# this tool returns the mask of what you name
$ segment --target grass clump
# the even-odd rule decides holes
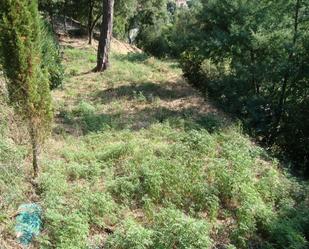
[[[191,249],[197,249],[210,248],[211,240],[209,237],[209,225],[205,222],[188,217],[178,210],[170,208],[168,208],[161,211],[153,217],[153,222],[145,228],[142,225],[130,218],[124,221],[114,234],[109,237],[106,243],[108,248],[113,248],[124,249],[128,248],[141,249],[163,249],[168,248]]]
[[[112,236],[110,236],[106,242],[106,248],[111,249],[115,248],[122,249],[130,248],[135,249],[145,249],[152,248],[153,244],[152,238],[153,234],[153,231],[149,229],[145,228],[132,219],[126,219],[121,225],[115,232]]]
[[[154,248],[168,248],[191,249],[196,249],[211,248],[212,241],[209,236],[209,226],[207,222],[200,220],[188,217],[178,210],[170,209],[162,210],[159,214],[155,216],[155,223],[154,227],[155,231]]]
[[[87,244],[87,239],[92,228],[103,228],[107,225],[111,224],[116,218],[118,208],[114,201],[108,193],[104,193],[101,188],[103,187],[98,181],[98,175],[87,166],[87,170],[79,164],[75,163],[67,164],[63,162],[57,162],[56,164],[52,164],[48,170],[40,177],[40,190],[44,199],[44,203],[46,227],[48,230],[45,240],[50,241],[57,245],[57,248],[85,248]]]

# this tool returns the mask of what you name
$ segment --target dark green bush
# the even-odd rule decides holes
[[[270,223],[268,229],[267,235],[269,238],[263,247],[263,248],[268,249],[279,249],[283,248],[292,249],[306,249],[309,245],[308,241],[309,237],[309,212],[308,207],[304,206],[299,207],[294,209],[290,209],[283,212]]]
[[[42,67],[46,69],[48,73],[49,76],[50,86],[51,89],[54,89],[60,86],[62,86],[64,78],[64,68],[62,64],[62,60],[60,52],[60,48],[53,32],[50,26],[47,22],[42,22],[42,35],[44,38],[41,45],[42,47],[42,56],[43,54],[42,63]]]
[[[290,158],[294,163],[294,168],[302,173],[309,173],[309,133],[308,112],[309,108],[308,95],[309,84],[308,43],[308,21],[307,15],[309,8],[308,2],[302,1],[285,1],[283,5],[276,2],[270,4],[245,1],[237,2],[216,0],[209,3],[202,2],[203,8],[195,15],[196,21],[187,27],[186,38],[192,42],[187,46],[180,60],[184,75],[191,84],[210,96],[227,111],[235,115],[243,121],[247,130],[266,146],[281,154],[283,158]],[[180,31],[186,28],[179,27]]]
[[[213,114],[209,114],[197,120],[197,122],[198,124],[209,132],[212,133],[212,132],[216,132],[220,131],[223,127],[223,123],[222,118],[217,115]]]
[[[137,38],[138,40],[137,45],[143,49],[144,51],[153,55],[160,58],[165,57],[167,56],[170,49],[170,47],[168,41],[166,37],[166,32],[164,31],[164,27],[156,26],[150,26],[145,29],[139,34]]]
[[[204,82],[205,78],[203,78],[201,67],[202,64],[204,60],[204,58],[200,55],[193,51],[185,51],[181,56],[180,61],[180,65],[183,71],[184,77],[188,79],[190,84],[202,90],[205,89],[205,83],[207,82]]]

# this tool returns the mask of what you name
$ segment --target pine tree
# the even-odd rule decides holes
[[[42,69],[41,36],[41,32],[40,17],[38,11],[37,0],[2,0],[1,11],[2,9],[2,20],[0,28],[1,35],[0,40],[2,51],[3,70],[7,80],[7,84],[10,100],[18,113],[28,124],[32,147],[34,176],[38,176],[39,164],[38,159],[40,150],[40,146],[50,131],[52,116],[51,98],[47,72]]]

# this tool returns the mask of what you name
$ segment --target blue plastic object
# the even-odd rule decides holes
[[[42,214],[42,210],[40,206],[36,204],[32,203],[30,204],[24,204],[19,207],[19,213],[17,217],[16,218],[16,224],[15,229],[18,239],[19,243],[25,246],[28,246],[31,242],[34,237],[39,235],[42,225],[42,220],[41,218]]]

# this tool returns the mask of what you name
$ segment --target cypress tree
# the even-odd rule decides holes
[[[1,19],[0,30],[1,34],[0,39],[0,45],[2,52],[2,63],[4,74],[7,80],[7,84],[10,100],[18,113],[28,124],[32,147],[34,176],[38,176],[39,164],[38,159],[41,145],[49,132],[52,118],[51,98],[47,72],[42,68],[41,33],[40,16],[38,12],[37,0],[1,0]]]

